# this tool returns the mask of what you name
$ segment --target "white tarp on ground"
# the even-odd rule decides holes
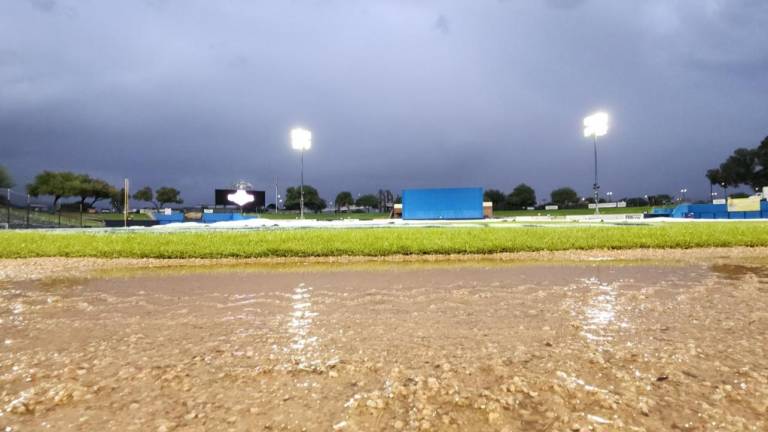
[[[134,227],[129,229],[142,230],[165,231],[190,230],[220,230],[263,229],[346,228],[387,228],[410,227],[484,227],[511,228],[527,226],[531,224],[539,224],[544,227],[567,226],[575,223],[598,226],[617,225],[656,224],[669,222],[680,223],[744,222],[754,221],[760,222],[760,219],[718,220],[674,218],[663,217],[647,219],[642,219],[642,214],[633,214],[619,215],[590,215],[561,217],[547,216],[532,216],[477,220],[413,220],[391,219],[360,220],[354,219],[330,220],[316,220],[312,219],[298,220],[282,220],[261,218],[238,221],[226,221],[208,224],[192,222],[178,223],[148,227]]]

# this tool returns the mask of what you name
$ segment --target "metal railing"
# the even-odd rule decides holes
[[[0,195],[0,222],[4,228],[17,229],[52,228],[73,228],[104,227],[103,220],[88,213],[79,206],[78,210],[72,211],[62,210],[60,205],[58,209],[53,209],[47,204],[27,194],[18,192],[11,189],[2,189],[2,195]]]

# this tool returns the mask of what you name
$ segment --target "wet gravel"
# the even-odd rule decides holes
[[[522,263],[494,263],[412,266],[394,262],[373,268],[290,268],[265,272],[263,264],[217,270],[190,267],[160,272],[142,269],[107,276],[15,279],[0,282],[0,430],[138,430],[142,431],[265,430],[421,431],[426,430],[487,431],[675,430],[690,431],[767,430],[768,420],[768,258],[735,259],[716,255],[658,263],[607,260]]]

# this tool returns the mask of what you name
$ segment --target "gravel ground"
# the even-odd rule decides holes
[[[768,260],[763,249],[591,252],[516,255],[464,262],[433,262],[425,266],[400,261],[340,267],[329,260],[272,262],[281,271],[264,271],[264,260],[222,270],[224,261],[24,260],[1,262],[6,279],[0,285],[0,430],[275,431],[431,431],[660,431],[762,431],[768,429]],[[87,273],[90,277],[61,277]]]

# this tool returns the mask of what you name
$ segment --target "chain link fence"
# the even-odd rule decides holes
[[[10,189],[0,189],[0,228],[19,229],[52,228],[73,228],[104,227],[104,221],[95,214],[90,213],[77,203],[60,204],[55,210],[48,201],[33,197],[23,192]]]

